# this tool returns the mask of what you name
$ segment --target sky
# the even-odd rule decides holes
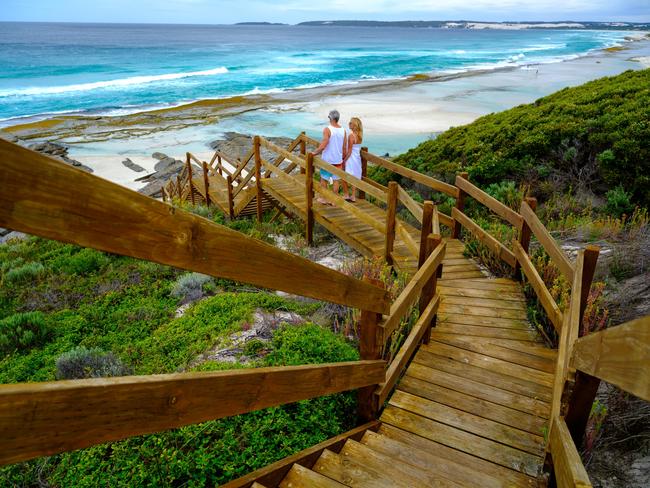
[[[106,22],[226,24],[247,21],[262,21],[292,23],[311,20],[334,20],[349,19],[376,20],[461,20],[496,21],[551,21],[566,20],[650,22],[650,0],[533,0],[328,0],[323,2],[311,0],[57,0],[0,0],[0,21]]]

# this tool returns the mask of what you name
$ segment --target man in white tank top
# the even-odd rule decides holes
[[[314,153],[314,155],[318,155],[322,153],[322,158],[324,161],[342,169],[343,160],[343,156],[346,152],[346,147],[347,141],[345,129],[339,125],[340,113],[336,110],[331,110],[328,115],[329,125],[323,129],[323,138],[321,143]],[[339,194],[339,177],[321,168],[320,173],[321,178],[320,183],[323,188],[328,188],[329,183],[333,183],[333,190],[335,194]],[[330,203],[319,197],[317,201],[323,204]]]

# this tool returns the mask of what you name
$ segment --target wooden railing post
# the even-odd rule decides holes
[[[263,206],[262,198],[261,173],[261,163],[260,144],[260,140],[259,136],[254,136],[254,147],[255,169],[255,174],[257,194],[257,216],[258,222],[262,222]]]
[[[577,370],[571,397],[569,401],[567,414],[565,420],[575,444],[579,449],[582,444],[591,409],[601,381],[597,378],[581,371]],[[580,303],[580,316],[579,337],[585,335],[583,328],[583,319],[600,250],[597,246],[590,245],[585,248]]]
[[[381,314],[374,312],[362,310],[359,325],[359,351],[361,359],[381,359],[381,346],[378,342],[378,324],[382,318]],[[368,421],[376,419],[378,414],[379,408],[378,402],[374,393],[376,389],[376,385],[358,389],[358,415],[361,420]],[[377,280],[363,279],[372,284],[378,284]]]
[[[306,134],[303,130],[301,133],[300,148],[300,154],[303,159],[306,155],[306,143],[305,138]],[[302,167],[301,166],[300,171],[301,175],[306,173],[306,169]]]
[[[233,184],[232,176],[227,175],[227,188],[228,206],[229,218],[233,220],[235,216],[234,207]]]
[[[204,186],[205,194],[206,206],[210,207],[211,203],[209,192],[209,183],[208,166],[206,162],[204,160],[203,165],[203,172]]]
[[[419,312],[422,314],[436,294],[437,280],[442,268],[442,262],[424,286],[421,291],[419,302]],[[440,235],[429,235],[426,240],[426,260],[442,242]],[[423,333],[422,342],[427,345],[430,341],[431,329],[435,326],[436,316],[434,316],[431,322],[427,326],[427,330]]]
[[[182,200],[182,187],[181,180],[179,175],[177,175],[176,180],[176,187],[178,195],[179,200]]]
[[[222,160],[220,155],[217,155],[217,171],[219,175],[223,176],[222,165]]]
[[[524,251],[524,252],[528,253],[532,232],[525,219],[522,218],[521,222],[521,227],[519,230],[519,242]],[[518,260],[515,264],[514,271],[514,279],[519,280],[519,282],[522,278],[521,271],[521,266]],[[537,206],[537,199],[530,197],[526,197],[525,201],[530,207],[534,212]]]
[[[308,245],[313,245],[313,229],[314,225],[313,202],[314,191],[313,190],[314,174],[313,153],[307,153],[306,162],[306,173],[305,177],[306,199],[306,238]]]
[[[362,147],[361,150],[361,169],[362,167],[361,178],[362,180],[367,177],[367,160],[365,156],[364,155],[365,152],[369,152],[367,147]],[[361,190],[358,190],[358,198],[362,200],[365,200],[366,196],[365,192]]]
[[[395,235],[396,216],[398,195],[398,183],[393,181],[389,182],[387,204],[388,204],[386,225],[385,248],[385,260],[387,264],[392,265],[393,263],[392,253],[394,245]]]
[[[462,190],[459,189],[459,193],[457,199],[456,207],[459,211],[464,212],[464,208],[466,193]],[[460,236],[461,228],[461,224],[454,220],[454,227],[452,233],[452,238],[457,240]],[[463,172],[458,175],[458,177],[468,180],[469,176],[467,172]]]
[[[420,246],[418,262],[418,269],[421,267],[428,257],[427,250],[427,240],[432,231],[432,221],[434,205],[432,201],[425,201],[423,205],[423,213],[421,230],[420,241]]]
[[[194,196],[192,178],[193,180],[191,161],[190,156],[190,152],[186,153],[186,160],[188,176],[188,184],[190,200],[193,206],[194,204],[195,206],[195,200]]]

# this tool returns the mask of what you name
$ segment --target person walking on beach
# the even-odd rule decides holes
[[[344,128],[339,125],[340,114],[337,110],[333,110],[328,113],[329,125],[323,129],[323,135],[322,142],[313,154],[318,155],[322,153],[322,159],[326,162],[342,169],[343,161],[343,156],[346,151],[346,132]],[[335,194],[339,194],[339,177],[323,169],[320,169],[320,181],[321,187],[327,189],[330,183],[333,185],[333,190]],[[330,204],[320,196],[317,201],[322,204]]]
[[[350,119],[348,126],[350,130],[348,134],[346,152],[343,159],[345,172],[360,180],[362,179],[362,170],[360,150],[363,139],[363,125],[361,121],[357,116]],[[356,202],[357,189],[351,184],[348,192],[348,182],[342,181],[344,198],[351,202]]]

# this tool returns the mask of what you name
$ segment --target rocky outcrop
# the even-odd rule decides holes
[[[130,158],[126,158],[122,163],[124,166],[136,172],[142,172],[146,169],[137,164],[133,162]]]
[[[152,154],[153,158],[158,160],[154,167],[155,172],[136,179],[135,181],[144,182],[148,183],[144,187],[137,191],[151,197],[157,198],[162,196],[162,188],[166,183],[180,174],[185,164],[183,161],[175,159],[160,152],[156,152]],[[192,169],[198,174],[202,174],[202,172],[195,164]]]
[[[68,149],[67,147],[57,143],[46,141],[29,145],[28,148],[53,157],[63,162],[88,172],[92,173],[94,171],[89,167],[84,165],[80,162],[68,157]]]
[[[233,160],[244,156],[249,152],[252,147],[253,141],[253,136],[235,132],[226,132],[223,139],[218,139],[209,143],[210,147],[216,151],[220,151],[227,155],[231,156]],[[268,137],[267,140],[285,149],[293,140],[285,137]],[[261,154],[262,158],[271,161],[277,158],[277,154],[262,147]]]

